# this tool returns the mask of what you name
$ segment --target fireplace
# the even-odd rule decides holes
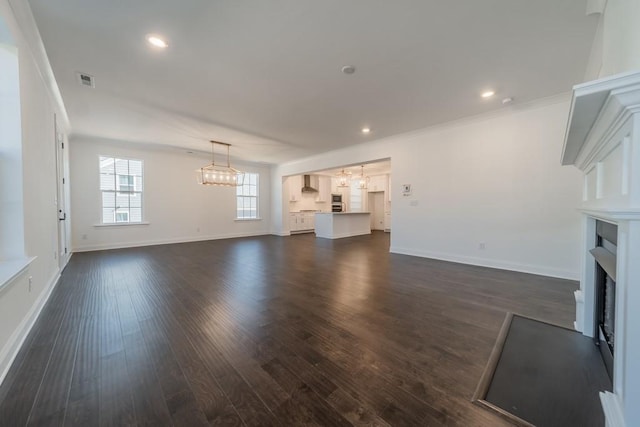
[[[640,426],[640,317],[640,71],[610,77],[574,87],[561,164],[575,166],[584,174],[582,203],[577,207],[582,216],[583,241],[581,246],[582,268],[580,275],[580,288],[576,293],[576,329],[596,341],[612,379],[613,392],[601,392],[600,398],[608,427],[627,426]]]
[[[594,289],[595,289],[594,340],[598,346],[610,378],[613,380],[613,372],[615,336],[616,270],[617,238],[617,225],[596,219],[596,247],[590,250],[595,260]]]

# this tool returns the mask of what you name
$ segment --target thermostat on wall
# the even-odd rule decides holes
[[[411,184],[403,184],[402,187],[402,192],[403,196],[410,196],[411,194]]]

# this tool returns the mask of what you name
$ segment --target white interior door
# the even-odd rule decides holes
[[[59,266],[62,270],[66,265],[70,255],[68,249],[68,220],[67,215],[66,192],[67,183],[66,172],[65,145],[63,133],[59,131],[57,120],[54,114],[54,136],[55,142],[56,164],[57,203],[56,204],[58,223],[58,258]]]
[[[369,211],[371,214],[371,230],[384,230],[384,191],[379,192],[373,192],[369,193]]]

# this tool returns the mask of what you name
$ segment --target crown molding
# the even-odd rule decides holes
[[[57,110],[57,115],[59,120],[58,125],[67,135],[70,131],[70,123],[63,99],[48,58],[41,36],[29,5],[26,0],[2,0],[8,6],[17,26],[14,30],[19,32],[23,39],[28,51],[32,58],[43,82],[48,90]]]

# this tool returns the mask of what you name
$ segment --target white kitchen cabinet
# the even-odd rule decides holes
[[[324,203],[330,200],[330,198],[332,183],[331,178],[326,176],[318,176],[318,193],[316,197],[316,203]]]
[[[293,232],[298,231],[298,214],[296,213],[290,213],[290,231]]]
[[[289,202],[295,202],[301,200],[301,189],[303,184],[302,181],[302,176],[292,176],[288,177],[289,189]]]
[[[339,184],[339,179],[335,177],[332,177],[331,180],[331,193],[334,194],[338,194],[340,189],[338,186]]]
[[[367,191],[370,192],[374,192],[378,191],[379,183],[378,185],[379,177],[377,176],[370,176],[369,181],[367,188]]]
[[[387,175],[377,175],[375,176],[371,176],[368,187],[368,192],[372,192],[387,191]]]
[[[313,230],[315,225],[315,213],[304,213],[303,220],[303,225],[305,230]]]
[[[315,212],[291,212],[289,222],[290,220],[290,232],[296,233],[301,232],[312,232],[315,227]]]

